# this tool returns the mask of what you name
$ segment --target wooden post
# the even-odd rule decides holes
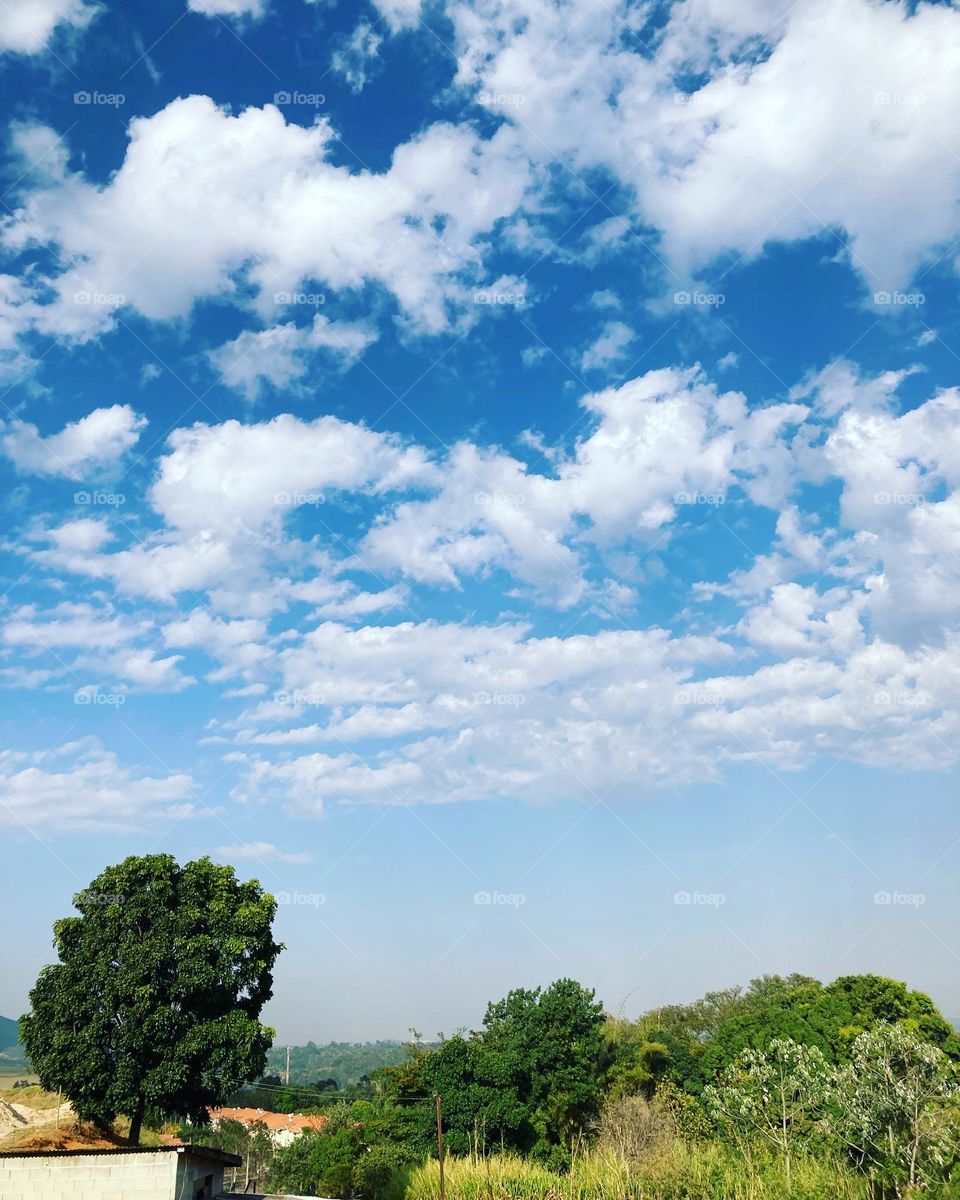
[[[442,1107],[440,1094],[438,1092],[436,1099],[437,1135],[438,1149],[439,1175],[439,1192],[440,1200],[445,1200],[444,1159],[444,1149],[442,1123]]]

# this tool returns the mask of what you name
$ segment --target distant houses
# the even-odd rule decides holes
[[[236,1121],[248,1129],[259,1123],[266,1128],[274,1145],[278,1147],[289,1145],[306,1131],[320,1131],[327,1122],[327,1118],[322,1116],[299,1114],[284,1114],[256,1108],[234,1107],[223,1107],[209,1110],[211,1124],[217,1129],[223,1121]]]

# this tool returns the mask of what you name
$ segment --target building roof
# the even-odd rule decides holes
[[[191,1144],[176,1144],[178,1145],[136,1146],[123,1146],[112,1148],[56,1149],[34,1150],[18,1150],[0,1151],[0,1159],[24,1158],[112,1156],[134,1154],[165,1153],[178,1153],[221,1163],[226,1166],[240,1166],[243,1158],[217,1148]]]
[[[318,1131],[327,1123],[328,1118],[318,1115],[278,1113],[257,1108],[238,1107],[234,1108],[217,1108],[208,1110],[211,1121],[233,1120],[248,1125],[260,1122],[273,1132],[288,1130],[296,1132],[303,1132],[307,1130]]]

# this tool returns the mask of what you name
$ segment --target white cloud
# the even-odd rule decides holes
[[[219,847],[215,852],[217,857],[228,863],[243,862],[278,863],[284,864],[307,863],[311,861],[313,856],[308,852],[285,852],[270,842],[253,842]]]
[[[181,656],[159,657],[150,642],[154,640],[154,623],[147,614],[134,619],[121,614],[107,603],[65,601],[51,608],[43,609],[34,604],[20,606],[0,625],[0,646],[6,653],[28,658],[42,657],[48,665],[43,683],[62,688],[67,685],[78,692],[104,692],[113,695],[125,695],[128,689],[140,692],[176,692],[188,687],[194,680],[180,671]]]
[[[143,828],[159,818],[176,819],[193,811],[189,800],[194,788],[193,779],[186,773],[166,773],[152,777],[119,763],[116,756],[93,739],[66,744],[48,753],[24,753],[8,750],[0,751],[0,822],[8,827],[41,830],[44,834],[78,832],[129,832]]]
[[[42,436],[34,425],[16,419],[7,423],[0,439],[3,451],[21,471],[41,474],[60,475],[77,480],[116,463],[137,441],[147,422],[128,405],[115,405],[109,408],[97,409],[75,422],[69,424],[56,434]]]
[[[314,724],[279,731],[276,706],[262,706],[242,718],[243,740],[281,757],[252,757],[237,795],[248,799],[271,796],[301,810],[318,811],[325,802],[444,802],[500,796],[530,799],[639,797],[654,788],[715,780],[725,763],[758,759],[780,769],[796,769],[821,754],[842,753],[864,764],[939,768],[956,761],[960,668],[955,639],[940,650],[910,654],[889,643],[815,634],[802,638],[801,653],[772,665],[723,673],[735,651],[714,638],[675,638],[656,628],[537,639],[518,626],[465,627],[426,623],[355,629],[325,624],[282,655],[285,687],[323,701]],[[333,756],[320,750],[296,757],[299,744],[334,742],[343,749]]]
[[[937,256],[959,233],[960,160],[952,100],[960,59],[960,15],[951,5],[860,0],[803,0],[768,4],[691,0],[673,5],[665,28],[645,27],[647,12],[597,6],[586,0],[474,0],[450,5],[459,57],[458,81],[515,126],[532,162],[560,157],[577,172],[603,166],[634,189],[638,218],[659,229],[669,265],[683,279],[721,255],[755,257],[769,242],[824,236],[834,246],[833,230],[845,230],[852,267],[863,276],[869,291],[907,285],[920,263]],[[520,107],[498,106],[484,98],[522,94]],[[653,53],[628,50],[630,35],[655,44]],[[697,74],[708,78],[689,95],[680,85]]]
[[[299,326],[291,322],[260,331],[245,331],[236,338],[209,353],[210,360],[221,375],[224,383],[243,392],[249,400],[257,400],[264,380],[279,388],[288,388],[303,378],[309,369],[311,357],[319,351],[325,351],[345,370],[377,339],[377,332],[366,322],[336,322],[318,313],[310,326]]]
[[[379,173],[336,166],[327,161],[336,136],[323,118],[310,127],[287,123],[276,107],[250,108],[232,116],[202,95],[175,100],[153,116],[131,120],[126,157],[105,187],[68,173],[64,165],[26,193],[21,209],[4,227],[3,240],[13,251],[40,244],[55,247],[61,267],[45,281],[54,296],[24,314],[38,330],[83,341],[112,326],[117,308],[125,305],[156,321],[187,315],[198,299],[235,296],[240,278],[254,291],[262,315],[272,315],[283,298],[310,280],[335,291],[355,291],[372,282],[392,293],[409,324],[426,333],[443,329],[470,298],[470,284],[483,279],[483,242],[499,219],[516,211],[530,183],[530,172],[508,128],[485,141],[471,129],[438,123],[395,150],[389,171]]]
[[[160,460],[158,477],[151,490],[151,503],[171,527],[185,531],[258,531],[293,508],[324,502],[327,491],[369,489],[378,494],[431,478],[432,470],[422,449],[405,445],[399,438],[327,415],[308,422],[283,413],[270,421],[249,425],[234,421],[176,429],[170,439],[171,451]]]
[[[580,365],[583,370],[602,369],[622,360],[627,350],[636,337],[635,332],[622,321],[610,321],[605,324],[597,338],[581,353]]]
[[[414,27],[419,22],[422,5],[422,0],[374,0],[374,7],[378,10],[390,29],[395,32]]]
[[[618,295],[610,289],[604,289],[593,292],[589,298],[589,304],[594,308],[601,310],[619,310],[622,306],[622,302]]]
[[[360,93],[366,84],[373,66],[376,61],[383,38],[375,32],[369,21],[361,19],[350,36],[344,39],[340,45],[334,52],[331,59],[333,71],[343,77],[353,93]]]
[[[42,53],[56,30],[65,26],[80,29],[84,29],[97,12],[96,6],[84,4],[82,0],[5,0],[0,13],[0,52],[7,51],[33,55]]]
[[[208,16],[225,16],[241,18],[248,17],[255,19],[262,17],[266,10],[266,0],[188,0],[187,5],[188,10]]]

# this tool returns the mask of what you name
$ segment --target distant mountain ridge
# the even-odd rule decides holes
[[[19,1029],[18,1022],[9,1018],[0,1016],[0,1051],[4,1051],[8,1049],[19,1045]]]
[[[17,1021],[4,1017],[0,1017],[0,1062],[8,1069],[23,1069],[29,1066],[23,1046],[19,1039],[19,1026]]]

